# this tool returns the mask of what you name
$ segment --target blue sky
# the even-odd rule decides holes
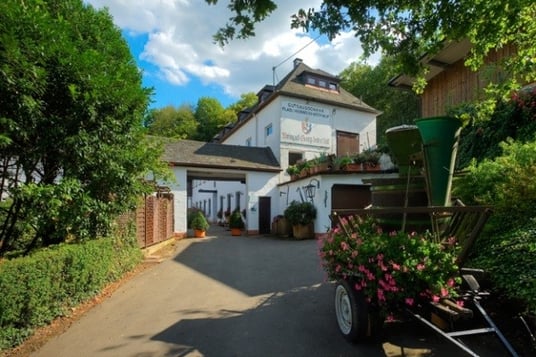
[[[152,108],[160,108],[170,104],[177,107],[183,104],[195,105],[200,97],[215,97],[226,107],[240,99],[241,93],[257,92],[265,85],[281,79],[292,69],[292,59],[299,57],[312,68],[318,68],[336,75],[353,62],[359,61],[362,51],[358,41],[351,33],[345,33],[330,42],[323,36],[313,42],[315,35],[304,34],[301,30],[290,30],[290,16],[300,8],[318,8],[322,1],[310,0],[297,0],[278,3],[278,8],[267,20],[256,27],[256,37],[245,40],[236,40],[222,48],[213,43],[212,35],[227,22],[230,14],[226,7],[227,2],[220,0],[217,6],[209,5],[203,0],[84,0],[96,8],[107,7],[117,26],[121,29],[142,72],[144,85],[154,88]],[[271,69],[276,66],[275,74]]]

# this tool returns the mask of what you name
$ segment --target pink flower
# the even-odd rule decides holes
[[[362,286],[358,283],[357,282],[354,286],[355,290],[359,291],[362,290]]]
[[[341,245],[341,249],[344,251],[348,250],[349,248],[348,244],[347,243],[343,241],[340,245]]]
[[[338,264],[337,263],[335,270],[337,272],[341,272],[339,271],[343,268]]]
[[[441,288],[441,296],[444,297],[448,295],[449,293],[447,289],[445,288]]]
[[[435,302],[439,302],[440,298],[439,296],[435,295],[432,296],[432,301]]]
[[[354,250],[353,252],[352,250],[351,257],[354,258],[358,255],[358,251]]]
[[[414,299],[410,297],[406,297],[408,298],[405,298],[405,303],[409,306],[413,306],[414,302]]]
[[[395,263],[391,260],[390,259],[389,264],[391,264],[392,268],[397,271],[400,270],[400,265],[396,263]]]
[[[452,288],[453,286],[454,288],[455,283],[454,279],[450,278],[449,278],[447,282],[447,286]]]
[[[382,302],[386,301],[385,297],[384,292],[382,289],[378,288],[377,291],[377,296],[379,301]]]
[[[423,263],[419,263],[418,265],[417,263],[416,269],[419,271],[421,271],[425,269],[425,265]]]
[[[386,318],[386,321],[389,322],[394,322],[395,320],[394,316],[391,312]]]
[[[456,301],[456,303],[459,307],[463,307],[464,306],[464,302],[463,300],[460,300]]]

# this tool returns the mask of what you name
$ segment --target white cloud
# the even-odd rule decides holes
[[[313,39],[299,30],[290,30],[290,17],[300,8],[319,8],[320,0],[298,0],[279,3],[275,12],[262,23],[257,25],[255,37],[245,40],[234,40],[223,49],[213,43],[212,37],[218,28],[225,25],[230,15],[226,1],[220,0],[216,6],[209,5],[203,0],[85,0],[97,8],[107,6],[117,26],[131,34],[148,34],[148,39],[140,59],[153,65],[160,72],[148,74],[160,76],[175,85],[186,85],[194,76],[204,84],[221,86],[227,94],[237,97],[246,92],[256,92],[266,84],[279,81],[292,68],[292,59],[296,57],[302,58],[306,64],[313,68],[319,68],[336,75],[354,61],[358,61],[362,51],[359,42],[352,34],[343,34],[328,44],[324,36],[316,42],[310,43]],[[277,67],[273,73],[272,68],[288,58],[286,62]]]

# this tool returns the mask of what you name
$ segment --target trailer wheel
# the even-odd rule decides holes
[[[337,283],[335,290],[335,306],[337,322],[340,330],[345,339],[353,343],[359,343],[367,341],[375,337],[375,329],[373,326],[371,317],[369,316],[368,305],[363,294],[355,290],[348,281],[342,280]]]

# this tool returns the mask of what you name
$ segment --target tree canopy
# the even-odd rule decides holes
[[[299,9],[292,18],[291,23],[292,28],[302,28],[307,31],[314,30],[327,35],[331,39],[343,31],[351,31],[361,40],[366,57],[377,51],[395,58],[402,66],[403,72],[410,75],[422,74],[424,70],[418,60],[426,53],[436,53],[448,41],[467,39],[472,43],[472,50],[465,63],[475,70],[482,66],[484,58],[495,48],[511,44],[517,49],[517,54],[505,64],[505,69],[509,76],[501,87],[507,91],[522,84],[536,81],[536,47],[533,42],[536,37],[536,3],[532,0],[489,0],[485,1],[463,0],[430,0],[414,1],[392,0],[356,1],[340,0],[324,0],[318,9]],[[224,45],[234,38],[246,38],[253,35],[255,24],[265,19],[276,7],[276,1],[268,0],[256,0],[250,1],[230,0],[228,6],[235,14],[213,37],[218,44]],[[218,0],[205,0],[209,3],[216,3]]]
[[[419,98],[414,92],[400,90],[386,85],[389,79],[397,74],[398,67],[394,62],[392,57],[384,56],[377,66],[373,67],[369,65],[354,62],[340,73],[341,82],[341,86],[354,95],[361,98],[365,103],[381,110],[382,114],[378,117],[377,122],[378,144],[386,144],[385,133],[386,129],[403,124],[413,124],[414,119],[419,118]]]
[[[107,233],[114,217],[134,205],[136,200],[147,188],[142,179],[148,172],[159,169],[159,151],[143,141],[142,118],[149,102],[150,90],[142,87],[140,74],[126,42],[106,10],[97,10],[79,0],[31,0],[25,1],[7,0],[0,3],[0,119],[1,123],[0,144],[1,165],[0,242],[0,254],[11,249],[24,249],[61,242],[67,239],[84,239]]]

